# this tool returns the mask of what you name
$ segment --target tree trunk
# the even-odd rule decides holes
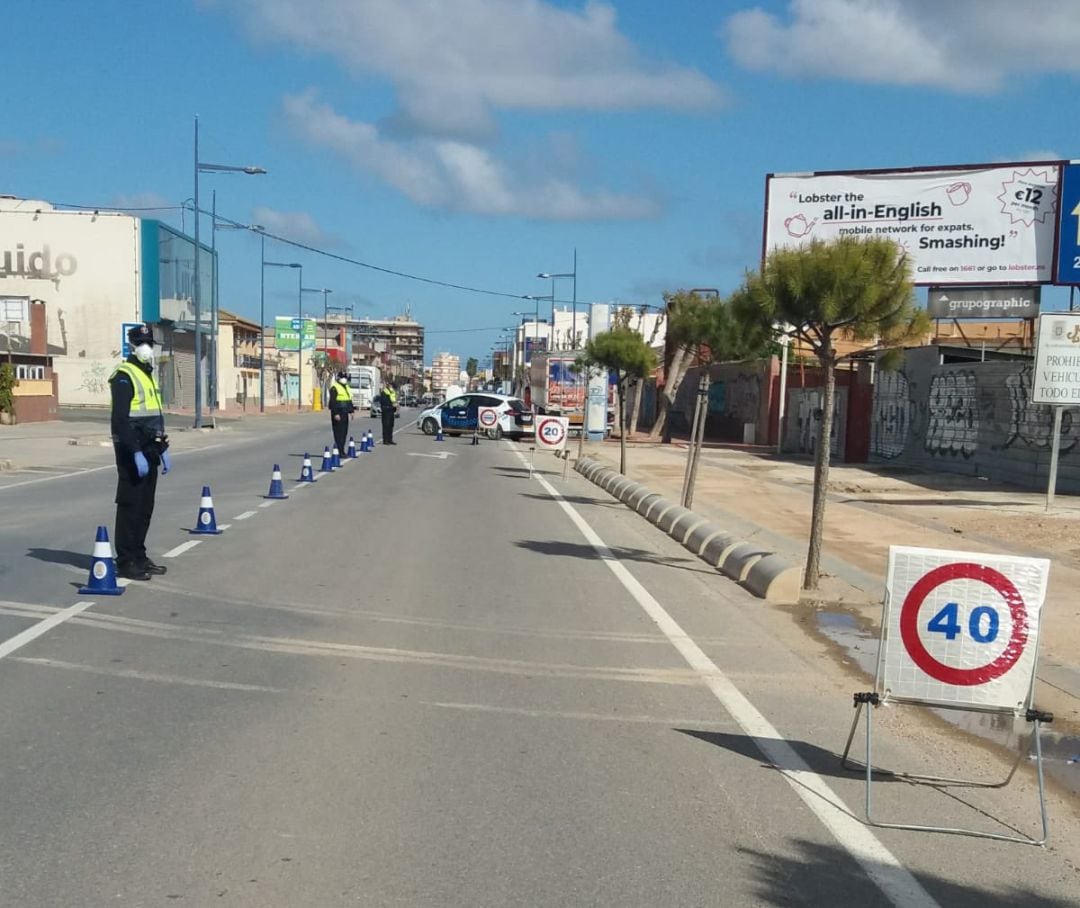
[[[686,347],[680,346],[673,355],[664,390],[661,398],[662,406],[660,414],[656,422],[650,431],[650,439],[660,438],[662,432],[664,443],[670,443],[670,432],[668,428],[668,412],[673,404],[679,387],[686,373],[689,364],[686,362],[689,352]]]
[[[698,466],[708,413],[708,399],[709,387],[711,383],[707,367],[703,367],[703,371],[697,395],[696,424],[691,436],[689,469],[686,490],[684,494],[683,507],[688,509],[692,508]]]
[[[618,395],[618,399],[620,438],[620,474],[626,475],[626,433],[625,410],[626,379],[620,379],[617,384]]]
[[[831,434],[833,419],[833,404],[835,389],[835,356],[831,347],[831,338],[827,337],[819,355],[825,375],[822,416],[818,436],[815,463],[812,515],[809,546],[803,584],[804,589],[816,590],[819,584],[820,570],[820,561],[831,456]]]
[[[634,402],[632,411],[630,428],[631,434],[637,433],[641,409],[645,379],[638,380],[635,386]]]

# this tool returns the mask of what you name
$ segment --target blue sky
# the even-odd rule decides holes
[[[1070,0],[781,0],[554,2],[535,0],[172,0],[168,2],[9,0],[5,5],[5,115],[0,126],[0,193],[91,206],[178,206],[193,193],[193,116],[200,115],[202,161],[266,167],[267,176],[203,175],[203,208],[216,188],[218,212],[353,259],[442,281],[511,294],[547,294],[551,287],[536,272],[569,270],[578,250],[578,300],[659,305],[664,290],[695,286],[732,290],[759,257],[766,172],[922,166],[1075,157],[1080,3]],[[412,281],[268,243],[267,258],[303,262],[306,286],[332,288],[331,304],[354,303],[359,314],[382,317],[410,310],[428,328],[427,359],[440,349],[485,358],[503,327],[531,303]],[[243,233],[219,232],[223,307],[254,317],[258,315],[259,242]],[[292,274],[268,269],[268,314],[292,312]],[[1060,306],[1067,292],[1045,293],[1044,301]],[[557,285],[559,299],[571,297],[568,280]],[[179,227],[176,212],[160,214]]]

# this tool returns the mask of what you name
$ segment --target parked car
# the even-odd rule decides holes
[[[480,407],[495,407],[499,412],[499,421],[493,433],[495,438],[507,437],[518,438],[533,434],[533,415],[524,402],[518,398],[494,393],[470,392],[447,400],[440,404],[422,411],[418,420],[419,425],[424,434],[435,435],[441,425],[444,433],[455,436],[474,431],[478,424],[478,411]]]

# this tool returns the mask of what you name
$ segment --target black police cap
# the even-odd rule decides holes
[[[148,344],[152,345],[155,343],[152,328],[147,324],[138,324],[128,330],[127,336],[129,341],[133,346],[137,346],[141,344]]]

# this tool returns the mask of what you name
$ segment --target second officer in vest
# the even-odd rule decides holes
[[[153,375],[153,335],[150,326],[140,324],[129,330],[127,337],[133,351],[109,378],[112,402],[111,426],[118,476],[115,502],[117,507],[114,540],[117,554],[116,567],[120,577],[144,581],[156,574],[165,574],[167,569],[154,563],[147,555],[145,543],[154,508],[158,469],[167,475],[170,465],[161,396]]]
[[[352,402],[347,373],[341,372],[330,387],[329,394],[329,407],[331,414],[333,434],[335,445],[341,455],[345,455],[350,415],[355,409]]]

